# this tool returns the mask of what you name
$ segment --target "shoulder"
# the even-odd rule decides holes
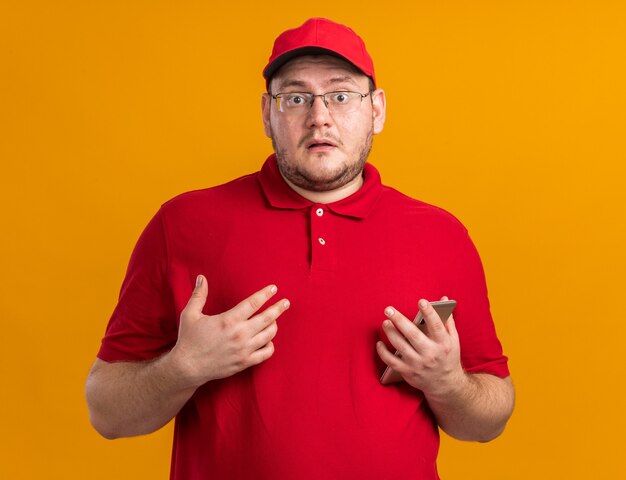
[[[235,204],[245,203],[257,198],[260,196],[260,190],[257,178],[258,172],[254,173],[248,174],[223,184],[202,189],[194,190],[182,193],[165,202],[161,207],[161,211],[165,216],[191,214],[194,212],[201,212],[205,214],[209,211],[217,211],[217,210],[231,207]]]
[[[425,228],[441,230],[459,233],[468,233],[465,227],[458,218],[448,211],[440,207],[411,197],[389,186],[383,185],[380,202],[380,206],[383,213],[393,218],[397,221],[402,221],[406,226],[418,224],[420,228]]]

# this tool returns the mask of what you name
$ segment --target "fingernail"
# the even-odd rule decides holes
[[[196,288],[200,287],[202,285],[202,281],[203,279],[201,275],[198,275],[196,279]]]
[[[272,285],[270,289],[271,293],[274,294],[277,292],[277,287],[274,285]]]
[[[289,300],[285,300],[283,303],[283,307],[286,309],[288,309],[290,307],[290,303]]]
[[[427,307],[428,303],[426,300],[423,299],[419,301],[419,307],[423,309]]]
[[[390,317],[394,315],[395,311],[392,307],[387,307],[385,310],[385,314]]]

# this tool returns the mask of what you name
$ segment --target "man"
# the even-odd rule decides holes
[[[86,386],[92,425],[106,438],[152,433],[176,416],[171,479],[295,479],[388,478],[437,479],[438,426],[456,439],[487,441],[500,435],[513,409],[513,388],[491,318],[481,263],[464,227],[448,213],[384,187],[375,168],[366,163],[374,135],[382,131],[385,119],[385,93],[377,88],[373,64],[361,39],[349,28],[324,19],[312,19],[278,37],[264,74],[269,92],[262,96],[263,123],[275,149],[260,171],[221,186],[184,194],[164,204],[143,232],[132,255],[120,297]],[[458,301],[455,317],[444,324],[428,301],[447,296]],[[387,364],[405,381],[383,386],[378,379]],[[427,325],[423,332],[409,320],[416,316],[418,300]]]

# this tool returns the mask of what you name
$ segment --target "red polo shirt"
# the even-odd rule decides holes
[[[204,274],[209,284],[205,314],[220,314],[266,284],[275,283],[292,307],[279,318],[274,355],[268,361],[225,379],[213,381],[198,389],[176,418],[171,479],[306,479],[371,478],[437,479],[436,458],[439,443],[438,430],[421,392],[403,383],[384,387],[378,380],[384,368],[375,351],[375,341],[385,338],[381,328],[384,306],[393,305],[411,319],[416,315],[418,298],[437,300],[444,294],[458,301],[455,319],[460,338],[463,367],[468,371],[508,376],[507,363],[493,327],[481,261],[464,227],[446,211],[410,198],[382,184],[377,169],[367,164],[362,188],[350,197],[331,204],[315,204],[298,195],[283,180],[272,155],[259,172],[213,188],[183,194],[164,204],[143,232],[132,255],[118,303],[106,331],[98,358],[109,361],[150,359],[167,351],[176,342],[178,319],[191,294],[197,274]]]

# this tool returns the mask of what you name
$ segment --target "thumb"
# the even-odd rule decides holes
[[[202,275],[198,275],[196,279],[196,284],[192,294],[185,308],[186,313],[197,314],[202,315],[202,309],[205,305],[208,292],[208,288],[206,278]]]

